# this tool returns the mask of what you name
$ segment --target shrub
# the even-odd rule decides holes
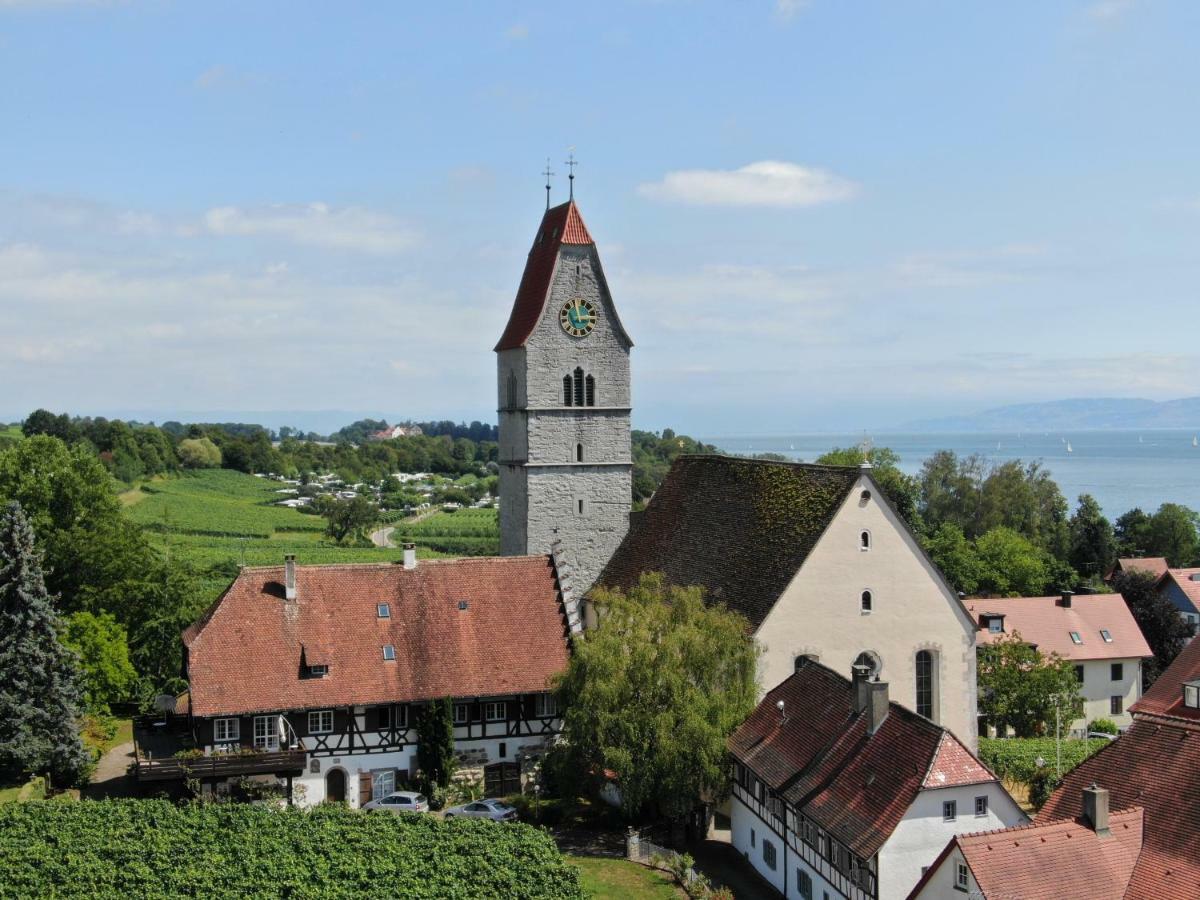
[[[1037,769],[1029,783],[1029,802],[1035,809],[1040,810],[1045,804],[1061,782],[1060,778],[1047,767]]]
[[[23,897],[96,898],[210,896],[219,897],[306,898],[519,896],[533,900],[583,900],[578,871],[566,864],[549,835],[517,823],[499,829],[491,822],[469,820],[441,821],[431,816],[366,815],[330,805],[307,811],[235,804],[190,804],[179,806],[160,800],[122,800],[64,804],[37,802],[0,806],[0,894]]]
[[[1099,718],[1088,724],[1088,732],[1094,732],[1115,735],[1119,734],[1119,730],[1116,724],[1112,720],[1103,718]]]

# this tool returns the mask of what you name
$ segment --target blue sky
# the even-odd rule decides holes
[[[544,201],[539,172],[551,156],[557,200],[566,199],[564,158],[572,145],[580,159],[577,194],[634,347],[635,426],[712,434],[884,429],[912,419],[1067,396],[1177,397],[1200,393],[1196,298],[1200,286],[1199,3],[1155,0],[1001,2],[614,2],[602,4],[179,3],[0,0],[0,418],[19,418],[37,405],[92,414],[266,411],[343,410],[397,418],[494,418],[494,343],[502,329]]]

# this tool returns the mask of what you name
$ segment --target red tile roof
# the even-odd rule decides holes
[[[1182,696],[1182,685],[1200,674],[1200,642],[1192,641],[1140,701],[1133,705],[1134,722],[1129,731],[1072,770],[1038,815],[1039,822],[1074,818],[1082,813],[1081,790],[1094,782],[1109,790],[1111,808],[1122,809],[1140,805],[1145,810],[1143,848],[1125,896],[1129,900],[1193,900],[1200,895],[1200,723],[1184,717],[1172,699]]]
[[[479,697],[545,691],[552,676],[564,670],[568,659],[568,629],[553,562],[548,556],[421,561],[415,570],[392,565],[297,566],[297,600],[284,600],[282,567],[246,568],[201,620],[185,631],[192,714],[207,716],[346,705],[415,701],[444,697]],[[324,678],[300,678],[301,650],[331,667]],[[395,661],[384,661],[383,645],[395,647]],[[377,604],[389,603],[390,617],[377,617]]]
[[[1200,611],[1200,580],[1193,580],[1193,576],[1200,576],[1200,568],[1175,568],[1168,570],[1164,577],[1174,583],[1187,597],[1196,609]],[[1163,585],[1159,584],[1160,590]]]
[[[1014,632],[1046,654],[1056,652],[1062,657],[1073,660],[1117,659],[1149,657],[1153,654],[1121,595],[1117,594],[1075,595],[1070,608],[1061,607],[1058,597],[1040,597],[967,600],[967,606],[972,617],[979,624],[984,613],[1004,614],[1004,634],[991,633],[981,625],[977,644],[988,644]],[[1080,635],[1082,643],[1077,645],[1069,638],[1072,630]],[[1106,629],[1112,638],[1112,642],[1105,642],[1100,632]]]
[[[850,681],[817,662],[807,661],[798,671],[772,690],[728,741],[732,755],[805,815],[810,816],[862,858],[870,858],[885,843],[920,791],[945,778],[944,786],[995,781],[995,776],[945,729],[894,702],[889,705],[889,714],[874,735],[867,735],[866,715],[854,712],[854,688]],[[784,700],[786,718],[782,721],[776,703]]]
[[[1120,900],[1124,897],[1142,847],[1143,833],[1143,810],[1136,808],[1110,814],[1110,837],[1099,837],[1091,827],[1082,821],[1062,820],[954,837],[909,896],[915,897],[954,850],[958,849],[970,869],[983,897],[995,900]]]
[[[1161,577],[1168,570],[1168,563],[1166,559],[1161,557],[1154,557],[1150,558],[1119,558],[1114,569],[1126,572],[1134,570],[1142,570]]]
[[[574,202],[569,202],[546,210],[530,252],[507,325],[495,350],[500,351],[522,346],[533,331],[543,311],[553,278],[560,248],[564,245],[592,245],[594,242]]]
[[[703,586],[708,600],[721,603],[745,616],[754,628],[761,624],[831,522],[862,473],[859,468],[770,462],[729,456],[699,455],[678,457],[645,511],[639,514],[599,578],[599,585],[627,589],[633,586],[643,572],[662,572],[669,584]]]

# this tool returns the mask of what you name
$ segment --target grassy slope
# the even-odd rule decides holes
[[[645,898],[679,898],[685,896],[673,883],[666,874],[623,859],[573,856],[568,856],[568,861],[581,871],[581,885],[591,896],[608,900],[631,900]]]
[[[280,564],[285,554],[295,554],[301,564],[352,562],[390,562],[399,559],[401,550],[339,546],[323,535],[324,519],[272,504],[289,495],[277,493],[281,484],[228,470],[207,470],[172,478],[156,479],[121,496],[128,515],[146,528],[152,540],[169,553],[189,561],[208,574],[204,584],[214,599],[232,578],[229,566]],[[411,527],[422,558],[446,555],[423,544],[427,541],[437,546],[465,547],[463,552],[496,551],[498,537],[480,536],[497,530],[495,510],[464,510],[451,514],[438,513]]]

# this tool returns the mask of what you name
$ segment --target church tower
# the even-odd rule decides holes
[[[574,591],[581,594],[590,587],[627,532],[631,505],[630,340],[619,319],[591,236],[573,200],[547,210],[535,236],[507,326],[497,346],[498,364],[500,533],[502,555],[547,554],[557,539],[571,567]]]

